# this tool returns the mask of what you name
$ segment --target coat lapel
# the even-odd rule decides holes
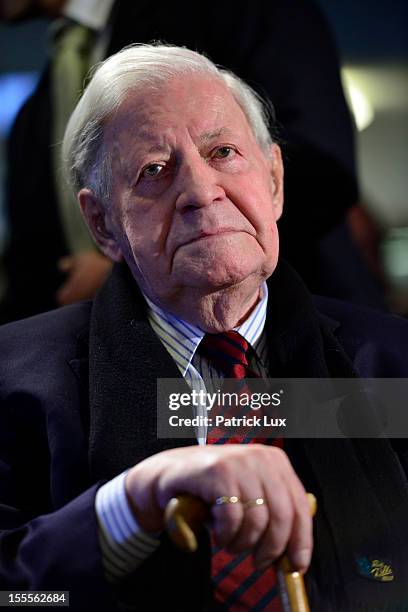
[[[89,359],[90,442],[89,456],[91,479],[109,479],[147,457],[170,448],[195,444],[194,440],[157,439],[156,378],[182,378],[177,367],[147,321],[145,302],[135,282],[126,266],[118,265],[94,302],[91,317]]]
[[[267,337],[271,376],[275,378],[294,377],[304,378],[309,377],[328,377],[329,373],[325,353],[325,345],[323,341],[320,322],[310,295],[297,275],[284,260],[280,260],[275,271],[268,281],[268,289],[269,295],[267,317]]]

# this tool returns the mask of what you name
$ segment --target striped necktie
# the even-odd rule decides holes
[[[254,569],[252,554],[247,551],[238,555],[231,554],[217,546],[213,542],[212,575],[215,599],[223,604],[226,609],[232,612],[281,612],[281,607],[278,595],[276,573],[272,567],[262,571]],[[248,358],[251,348],[247,341],[237,332],[231,331],[226,333],[216,334],[206,334],[200,344],[198,349],[201,355],[226,377],[241,381],[239,393],[248,392],[249,388],[245,381],[249,378],[255,378],[259,377],[250,369]],[[242,442],[249,443],[260,442],[259,438],[238,437],[228,437],[216,431],[210,431],[208,435],[208,443],[218,444]]]

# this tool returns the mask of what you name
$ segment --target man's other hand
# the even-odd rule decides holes
[[[312,550],[312,521],[306,493],[285,452],[278,448],[258,444],[244,445],[229,444],[224,446],[191,447],[164,451],[141,462],[128,471],[126,478],[126,492],[137,521],[146,531],[158,531],[163,529],[163,512],[169,500],[178,494],[186,493],[199,497],[211,507],[212,525],[217,543],[233,553],[238,553],[247,549],[252,549],[257,567],[265,568],[286,551],[293,565],[303,572],[309,567]],[[215,499],[223,496],[238,496],[242,502],[263,497],[265,504],[246,508],[242,503],[214,505]]]
[[[67,274],[67,278],[56,294],[56,301],[60,306],[74,303],[83,300],[93,298],[106,279],[112,268],[112,263],[108,258],[93,250],[89,250],[78,254],[61,258],[58,263],[59,270]]]

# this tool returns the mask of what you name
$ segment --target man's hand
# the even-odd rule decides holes
[[[93,298],[106,279],[112,267],[112,263],[108,258],[93,250],[88,250],[80,253],[76,255],[64,257],[59,260],[58,266],[61,271],[67,273],[67,278],[56,294],[56,300],[59,305],[65,305],[74,303],[81,300]]]
[[[310,562],[312,547],[312,521],[306,493],[287,456],[281,449],[257,444],[245,445],[229,445],[222,446],[190,447],[162,452],[143,461],[129,470],[126,479],[126,492],[137,521],[146,531],[160,531],[163,527],[163,512],[169,500],[178,494],[187,493],[197,496],[211,506],[214,533],[218,544],[235,553],[252,548],[257,567],[264,568],[286,551],[293,565],[301,571],[306,570]],[[244,509],[242,503],[219,505],[213,505],[218,496],[238,496],[242,502],[263,497],[265,504]]]

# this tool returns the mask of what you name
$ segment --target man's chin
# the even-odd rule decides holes
[[[182,286],[187,287],[202,294],[211,293],[231,288],[244,286],[247,284],[255,285],[257,282],[261,282],[261,276],[258,270],[249,269],[247,270],[222,270],[208,269],[190,273],[185,269],[180,279]]]

